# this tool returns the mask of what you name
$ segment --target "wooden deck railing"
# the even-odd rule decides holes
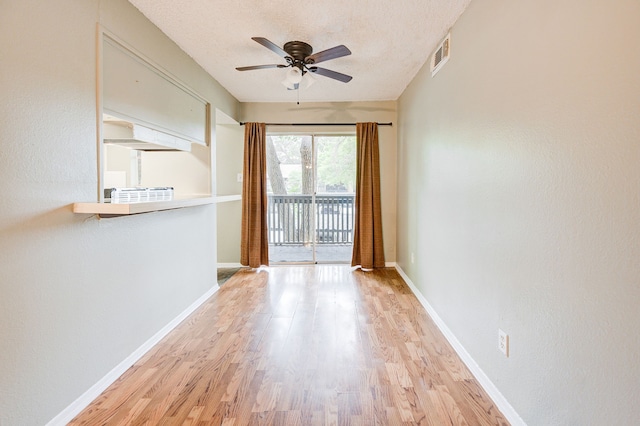
[[[352,244],[354,204],[355,195],[351,194],[329,195],[315,195],[315,207],[312,203],[312,195],[268,195],[268,217],[269,243],[279,245],[298,245],[311,243],[312,237],[315,233],[316,244]]]

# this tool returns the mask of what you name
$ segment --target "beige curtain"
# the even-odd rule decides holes
[[[356,123],[357,139],[357,162],[355,208],[354,237],[354,242],[351,266],[360,266],[364,269],[380,268],[385,266],[382,231],[379,162],[378,133],[378,123]]]
[[[245,123],[242,207],[241,264],[255,268],[268,264],[267,196],[266,179],[266,125],[262,123]]]

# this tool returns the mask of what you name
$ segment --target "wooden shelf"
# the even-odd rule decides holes
[[[203,197],[197,197],[178,199],[167,201],[141,202],[135,203],[73,203],[73,212],[79,214],[95,214],[105,218],[153,212],[174,209],[212,204],[216,202],[214,197],[207,196]]]

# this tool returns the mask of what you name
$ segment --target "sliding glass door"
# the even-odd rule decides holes
[[[267,135],[268,196],[269,204],[268,214],[270,263],[347,263],[351,260],[355,171],[355,135]]]

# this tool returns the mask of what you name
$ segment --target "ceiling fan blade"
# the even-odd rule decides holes
[[[284,58],[285,58],[289,55],[281,48],[272,42],[267,39],[263,37],[252,37],[252,41],[253,40],[267,48],[271,50],[280,56]]]
[[[337,72],[323,68],[315,67],[309,67],[308,69],[310,72],[334,79],[346,83],[351,81],[352,77],[348,75]]]
[[[236,67],[236,70],[240,71],[255,70],[261,69],[280,68],[286,68],[287,66],[288,65],[276,64],[270,64],[266,65],[260,65],[250,66],[240,67]]]
[[[344,45],[340,45],[314,54],[313,54],[305,58],[305,63],[314,64],[338,58],[350,55],[351,51]]]

